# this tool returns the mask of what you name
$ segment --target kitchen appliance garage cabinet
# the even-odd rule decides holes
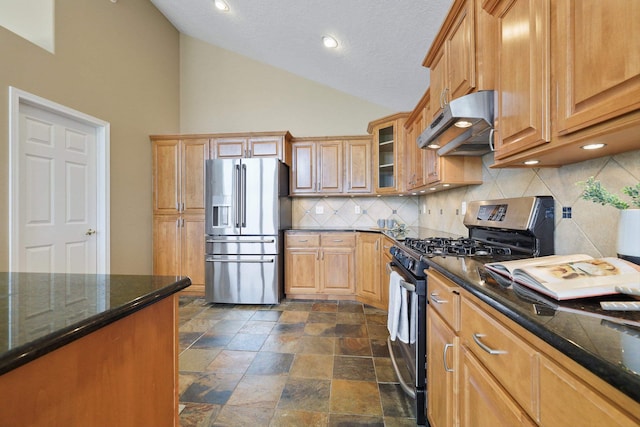
[[[427,332],[429,341],[427,359],[428,379],[428,418],[433,427],[458,425],[472,426],[558,426],[562,425],[599,426],[636,426],[640,421],[640,410],[637,403],[491,307],[431,267],[427,272],[429,281],[430,307]]]

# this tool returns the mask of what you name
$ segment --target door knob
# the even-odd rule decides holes
[[[85,232],[85,235],[89,236],[95,234],[97,230],[89,229]]]

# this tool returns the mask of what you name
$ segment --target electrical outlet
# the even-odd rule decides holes
[[[355,205],[354,212],[355,210],[355,214],[359,214],[361,213],[361,209],[359,205]]]
[[[324,214],[324,207],[320,205],[319,205],[315,207],[315,213],[318,214]]]

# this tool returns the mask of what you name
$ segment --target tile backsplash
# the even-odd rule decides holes
[[[483,184],[464,187],[417,197],[326,197],[293,199],[293,226],[324,227],[376,227],[378,218],[393,218],[399,223],[409,226],[419,226],[454,234],[467,235],[467,230],[462,223],[462,202],[475,200],[505,198],[536,195],[552,195],[555,201],[555,249],[557,254],[584,253],[593,256],[615,256],[618,210],[609,206],[602,206],[581,199],[582,188],[576,184],[592,176],[601,181],[604,187],[624,197],[620,190],[625,186],[634,185],[640,181],[640,150],[601,158],[556,168],[514,169],[491,169],[493,154],[483,156]]]
[[[377,227],[377,219],[395,219],[397,223],[409,226],[419,226],[419,201],[418,197],[343,197],[293,198],[293,225],[305,227]]]
[[[620,190],[625,186],[634,185],[640,181],[640,151],[633,151],[614,156],[601,158],[555,168],[517,169],[492,169],[488,167],[493,163],[493,153],[483,156],[483,184],[436,193],[420,198],[419,226],[465,235],[469,234],[462,223],[463,217],[461,210],[462,202],[474,200],[491,199],[539,195],[552,195],[555,201],[555,250],[556,254],[585,253],[595,257],[616,255],[616,239],[619,211],[611,206],[603,206],[581,199],[582,188],[578,183],[592,176],[601,181],[604,187],[626,199]]]

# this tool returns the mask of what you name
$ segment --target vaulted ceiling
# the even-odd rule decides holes
[[[215,8],[213,0],[150,0],[181,33],[278,68],[395,111],[411,111],[429,85],[429,70],[421,66],[422,62],[451,5],[453,0],[280,0],[276,1],[258,0],[225,0],[230,9],[226,13]],[[322,45],[323,35],[332,35],[340,45],[335,49],[327,49]]]

